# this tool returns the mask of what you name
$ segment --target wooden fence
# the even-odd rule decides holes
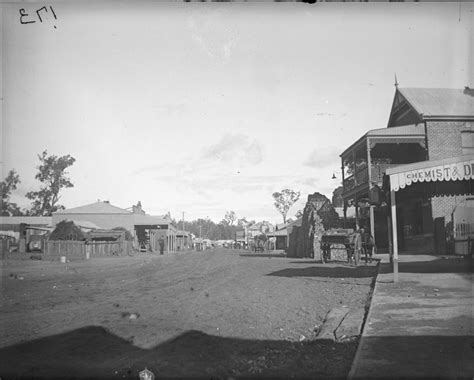
[[[474,223],[456,223],[455,228],[455,238],[466,238],[469,236],[474,237]]]
[[[473,254],[474,246],[474,223],[456,223],[455,228],[454,234],[455,244],[455,253],[465,255]]]
[[[94,242],[72,241],[51,241],[47,240],[45,244],[45,254],[53,258],[64,256],[70,259],[85,259],[88,252],[90,258],[99,257],[125,256],[132,252],[132,243],[127,241],[107,242]]]

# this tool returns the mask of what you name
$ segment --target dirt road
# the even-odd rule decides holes
[[[312,342],[314,327],[321,324],[328,310],[336,306],[365,306],[375,271],[375,266],[354,268],[340,264],[319,264],[311,260],[302,260],[222,249],[165,256],[141,254],[134,257],[97,259],[63,264],[57,262],[2,260],[2,301],[0,353],[0,374],[47,377],[66,373],[72,369],[75,376],[136,377],[138,370],[146,366],[161,376],[293,376],[346,376],[357,343],[340,344],[325,342]]]

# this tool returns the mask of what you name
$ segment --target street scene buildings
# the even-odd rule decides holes
[[[1,209],[0,222],[2,301],[0,320],[0,378],[447,378],[472,378],[474,371],[472,304],[474,234],[474,92],[472,80],[472,4],[374,4],[336,8],[330,4],[232,4],[156,4],[140,2],[136,5],[99,3],[85,7],[74,2],[40,8],[35,3],[2,5],[3,100]]]

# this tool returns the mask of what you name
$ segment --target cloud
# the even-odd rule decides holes
[[[306,161],[303,164],[310,167],[319,169],[323,168],[332,167],[340,167],[340,160],[339,156],[341,149],[339,148],[323,148],[321,149],[314,149],[310,154]]]
[[[315,177],[312,177],[308,178],[301,179],[297,182],[300,184],[308,187],[315,188],[320,182],[320,178]]]
[[[264,149],[262,144],[255,139],[243,134],[225,134],[216,143],[209,145],[198,152],[191,154],[179,160],[174,159],[156,164],[140,167],[130,173],[135,176],[150,173],[156,173],[156,178],[171,179],[171,177],[211,177],[220,178],[230,173],[235,174],[239,172],[242,168],[254,167],[262,162],[264,158]]]
[[[333,114],[335,113],[325,112],[319,112],[315,115],[318,117],[327,117],[332,118],[339,119],[343,118],[347,116],[347,113]]]
[[[263,146],[256,140],[242,134],[226,134],[215,144],[204,149],[202,158],[206,159],[215,160],[224,163],[233,164],[238,167],[243,167],[251,165],[256,165],[263,161]]]
[[[181,189],[186,189],[199,194],[207,196],[211,193],[228,191],[243,195],[250,192],[259,191],[267,187],[273,188],[284,185],[289,179],[289,176],[276,176],[272,175],[250,176],[241,175],[234,173],[230,173],[219,175],[207,175],[202,173],[191,176],[159,176],[155,177],[156,181],[162,183]],[[290,180],[297,181],[295,179],[290,178]]]

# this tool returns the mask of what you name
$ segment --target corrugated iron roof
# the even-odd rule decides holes
[[[399,88],[398,90],[413,107],[417,112],[425,117],[433,117],[437,116],[450,117],[474,117],[474,89],[463,89],[427,88]]]
[[[32,225],[51,225],[52,221],[52,217],[48,216],[0,216],[0,224],[11,225],[19,225],[20,223],[24,223]]]
[[[371,137],[380,136],[425,136],[424,124],[413,124],[411,125],[399,126],[395,127],[387,128],[374,129],[367,132],[366,135]]]
[[[114,206],[107,202],[100,201],[90,204],[86,205],[68,209],[59,211],[53,214],[62,214],[60,215],[69,214],[132,214],[132,213],[124,209]]]
[[[365,140],[369,137],[416,137],[425,135],[424,124],[413,124],[409,125],[387,128],[382,128],[370,130],[347,148],[340,154],[340,157],[345,156],[349,152],[356,146],[363,143],[365,144]]]
[[[146,215],[138,214],[133,214],[134,225],[166,225],[170,224],[170,220],[169,219],[157,216]]]

